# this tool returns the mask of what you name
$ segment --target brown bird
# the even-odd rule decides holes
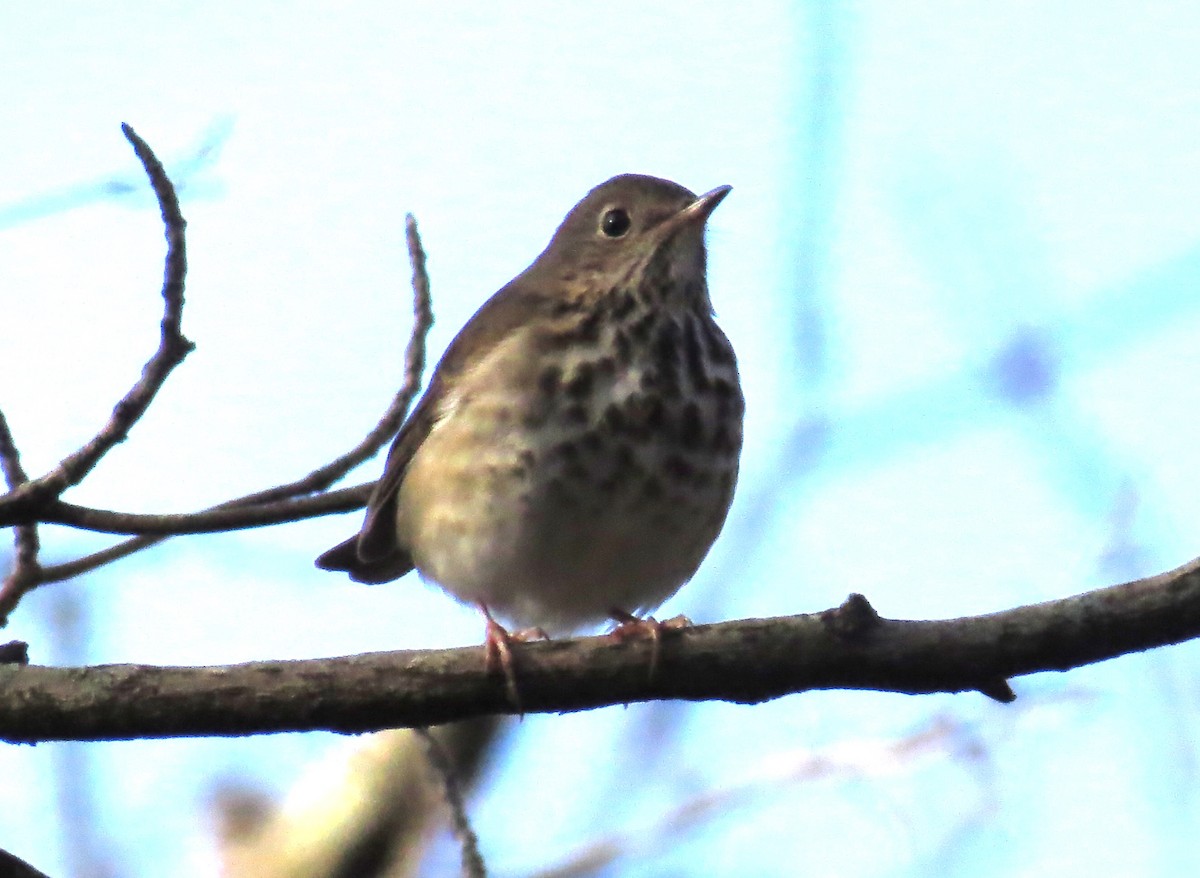
[[[492,619],[492,612],[517,625],[562,632],[611,618],[628,627],[672,595],[695,573],[722,527],[733,496],[742,439],[743,403],[734,351],[714,319],[706,278],[705,221],[731,189],[723,186],[699,197],[673,182],[647,176],[621,174],[595,188],[569,212],[540,257],[483,305],[454,339],[432,375],[427,391],[394,441],[359,534],[324,553],[315,563],[323,569],[346,571],[355,581],[377,583],[396,579],[414,568],[460,600],[478,605],[488,619],[488,656],[497,651],[508,667],[510,635]]]

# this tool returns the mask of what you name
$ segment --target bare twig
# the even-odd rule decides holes
[[[40,509],[36,521],[44,523],[61,524],[101,533],[167,536],[231,531],[304,520],[310,518],[352,511],[365,506],[374,482],[297,499],[282,499],[260,504],[245,504],[235,501],[198,513],[170,514],[138,514],[96,509],[55,501]],[[0,519],[0,526],[11,524],[11,520]]]
[[[171,372],[195,347],[181,332],[184,285],[186,270],[185,223],[172,185],[160,163],[148,145],[126,124],[121,127],[143,166],[158,200],[165,228],[167,247],[162,292],[164,311],[160,326],[159,347],[147,362],[139,379],[125,396],[117,403],[109,420],[96,435],[77,451],[67,457],[50,473],[22,485],[6,498],[0,498],[0,504],[19,504],[58,496],[69,487],[78,484],[113,446],[125,439],[133,425],[141,418]]]
[[[68,562],[43,566],[34,587],[59,582],[64,582],[114,562],[163,541],[166,537],[136,537]],[[7,621],[5,616],[0,616],[0,628]]]
[[[41,568],[38,558],[40,544],[36,522],[30,522],[16,526],[14,534],[15,556],[13,566],[0,585],[0,605],[4,600],[4,596],[9,594],[20,595],[27,591],[40,575]],[[21,464],[19,452],[4,415],[0,411],[0,468],[10,492],[28,482],[28,477]],[[5,615],[0,610],[0,620]]]
[[[122,129],[142,164],[160,205],[167,243],[162,292],[164,307],[158,348],[145,365],[139,379],[115,407],[108,421],[95,436],[46,475],[34,480],[22,479],[15,485],[9,480],[10,492],[0,498],[0,509],[34,506],[54,500],[69,487],[79,483],[114,445],[126,438],[129,431],[145,412],[170,373],[195,346],[183,336],[180,328],[186,267],[185,225],[174,190],[160,163],[146,143],[126,124]],[[37,535],[31,528],[18,528],[16,566],[0,588],[0,626],[6,623],[8,617],[23,595],[45,581],[37,562]],[[11,453],[4,454],[6,475],[24,475],[17,462],[14,470],[15,450],[6,426],[4,430]]]
[[[434,321],[425,258],[415,219],[410,214],[406,218],[406,239],[412,270],[414,326],[406,348],[403,382],[384,415],[359,444],[330,463],[293,482],[237,498],[198,513],[140,515],[78,506],[57,501],[4,508],[0,503],[0,527],[30,521],[61,524],[98,532],[163,536],[213,532],[264,526],[349,511],[365,506],[372,483],[300,500],[294,498],[324,490],[377,452],[397,432],[420,387],[425,364],[427,334]],[[158,541],[138,540],[131,552]]]
[[[428,760],[441,781],[445,799],[451,813],[453,830],[461,848],[462,873],[465,878],[486,878],[486,867],[479,849],[478,839],[469,821],[457,771],[448,754],[437,739],[423,726],[413,730],[424,742]]]
[[[645,672],[650,644],[602,636],[520,644],[522,708],[526,713],[571,711],[655,699],[714,700],[754,703],[813,689],[870,689],[908,693],[984,691],[1001,700],[1013,697],[1004,680],[1021,674],[1067,669],[1200,636],[1200,563],[1198,559],[1172,572],[1063,599],[977,617],[940,621],[894,621],[876,617],[861,596],[839,609],[811,615],[698,626],[664,632],[659,668],[651,681]],[[120,739],[188,735],[230,735],[318,729],[349,732],[430,725],[479,716],[514,712],[502,675],[486,673],[478,647],[449,650],[390,652],[329,659],[196,668],[129,666],[66,668],[0,666],[0,737],[11,741]]]
[[[9,577],[17,585],[0,592],[0,626],[24,593],[39,585],[67,580],[149,547],[172,535],[211,532],[276,524],[361,508],[369,497],[370,483],[315,497],[304,496],[323,491],[380,450],[398,430],[420,388],[426,359],[426,340],[433,318],[426,259],[415,219],[410,213],[406,218],[406,243],[412,268],[414,324],[405,350],[403,382],[382,418],[353,449],[295,481],[236,498],[199,513],[164,515],[135,515],[77,506],[56,499],[62,490],[79,479],[57,486],[65,474],[77,474],[80,480],[112,443],[101,449],[89,465],[88,458],[102,442],[98,438],[67,459],[49,475],[26,486],[0,498],[0,526],[18,525],[18,560],[22,533],[32,532],[37,522],[51,522],[102,532],[140,535],[74,561],[45,567],[17,566]],[[156,163],[146,167],[160,199],[169,243],[167,278],[184,269],[182,242],[183,221],[173,200],[167,200],[170,185]],[[170,324],[183,343],[190,345],[178,332],[179,309],[182,305],[182,273],[177,288],[165,283],[163,296],[168,299],[168,315],[164,315],[162,353]],[[130,399],[147,381],[147,376],[160,370],[152,369],[150,361],[138,386],[119,405],[102,435],[111,439],[118,416],[129,410]],[[154,160],[148,149],[126,125],[125,131],[145,164]],[[172,310],[168,288],[177,293],[177,306]],[[157,387],[148,390],[147,405]],[[128,424],[140,417],[144,404]],[[177,227],[178,249],[173,245]]]
[[[412,273],[413,308],[414,322],[405,351],[403,381],[387,410],[373,429],[350,451],[294,482],[268,489],[224,503],[214,509],[262,505],[324,490],[362,463],[374,456],[399,429],[420,388],[425,365],[427,335],[434,321],[426,258],[415,218],[409,213],[406,217],[406,241]],[[366,505],[366,495],[357,505],[344,509],[332,509],[328,512],[340,512]],[[278,521],[298,520],[291,518],[283,518]]]
[[[6,483],[11,491],[29,480],[20,462],[20,455],[4,415],[0,411],[0,469],[3,473]]]

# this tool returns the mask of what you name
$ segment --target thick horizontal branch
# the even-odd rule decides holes
[[[1069,598],[978,617],[941,621],[893,621],[878,618],[864,599],[855,595],[838,609],[819,614],[698,626],[665,632],[656,668],[651,677],[652,642],[603,636],[523,644],[516,648],[516,674],[524,712],[565,712],[654,699],[721,700],[749,704],[814,689],[868,689],[906,693],[982,691],[1002,701],[1012,698],[1006,678],[1040,671],[1062,670],[1200,636],[1200,559],[1170,573]],[[119,665],[84,668],[0,666],[0,737],[15,742],[245,734],[306,730],[354,732],[438,724],[487,714],[514,713],[502,676],[485,672],[482,646],[447,650],[388,652],[318,660],[261,662],[219,667],[189,668]]]

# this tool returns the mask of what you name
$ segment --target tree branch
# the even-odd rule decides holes
[[[4,878],[49,878],[45,874],[35,869],[27,863],[6,851],[0,850],[0,875]]]
[[[133,146],[157,197],[163,219],[167,244],[162,291],[164,309],[161,321],[159,346],[146,363],[139,379],[115,407],[109,419],[96,435],[75,452],[63,459],[55,469],[39,478],[30,480],[21,468],[17,448],[5,422],[0,430],[0,459],[10,491],[0,498],[0,509],[34,506],[54,501],[68,488],[81,482],[112,447],[126,438],[131,428],[143,415],[170,374],[195,347],[182,335],[181,324],[186,266],[185,225],[174,189],[161,164],[147,144],[127,125],[122,125],[123,133]],[[0,587],[0,628],[6,623],[8,615],[26,593],[47,580],[38,559],[39,544],[35,520],[25,520],[18,526],[16,536],[16,562]]]
[[[421,386],[426,354],[426,340],[433,318],[426,259],[414,216],[406,215],[406,243],[412,271],[414,325],[405,351],[403,383],[382,418],[353,449],[295,481],[252,493],[196,514],[140,515],[88,508],[62,502],[59,497],[68,487],[78,484],[144,413],[172,369],[195,347],[180,331],[186,269],[184,223],[173,187],[153,152],[128,125],[121,126],[144,167],[160,204],[168,244],[162,293],[165,305],[159,348],[144,367],[141,378],[115,408],[112,416],[100,433],[43,477],[30,481],[21,467],[17,447],[0,412],[0,463],[10,491],[0,497],[0,527],[16,527],[16,562],[0,587],[0,628],[24,595],[40,585],[69,579],[151,546],[172,535],[211,532],[270,525],[348,511],[365,506],[370,484],[313,497],[305,497],[325,490],[375,453],[397,432]],[[67,563],[42,567],[38,560],[38,523],[55,523],[105,533],[138,534],[134,538]]]
[[[40,542],[36,522],[27,522],[17,525],[14,534],[14,564],[0,586],[0,602],[5,593],[24,594],[41,575],[41,567],[39,561]],[[28,482],[28,477],[20,461],[20,454],[4,415],[0,411],[0,469],[11,492]]]
[[[816,614],[698,626],[665,632],[654,678],[648,674],[652,645],[649,641],[621,641],[605,636],[523,644],[516,651],[518,683],[525,712],[565,712],[654,699],[715,700],[755,703],[813,689],[868,689],[906,693],[982,691],[999,700],[1011,700],[1006,678],[1048,670],[1063,670],[1200,636],[1200,563],[1199,559],[1168,573],[1067,598],[976,617],[939,621],[900,621],[880,619],[861,596],[854,595],[839,609]],[[482,715],[517,712],[506,696],[503,675],[484,672],[482,647],[443,650],[386,652],[306,661],[279,661],[199,668],[118,665],[83,668],[0,666],[0,737],[10,741],[99,740],[317,730],[348,732],[433,725]]]
[[[167,536],[255,527],[350,511],[366,505],[372,482],[300,501],[292,498],[324,490],[377,452],[398,430],[420,388],[426,354],[426,340],[434,319],[425,257],[414,216],[406,216],[406,236],[412,274],[414,324],[406,347],[403,383],[379,421],[353,449],[298,480],[237,498],[202,512],[147,516],[94,509],[53,501],[31,510],[18,508],[6,511],[0,502],[0,527],[31,520],[68,524],[83,529],[114,533],[136,533],[141,535],[74,561],[41,568],[37,584],[68,580],[163,541]]]
[[[0,505],[25,503],[32,498],[58,497],[68,488],[81,482],[112,447],[126,438],[131,428],[143,415],[171,372],[195,347],[181,332],[186,255],[184,231],[186,223],[181,213],[175,191],[162,166],[148,145],[128,125],[122,124],[122,130],[143,166],[159,202],[168,246],[164,269],[162,292],[164,311],[160,326],[160,345],[145,365],[138,381],[116,405],[110,418],[97,434],[78,450],[62,460],[54,470],[35,480],[27,481],[0,500]]]
[[[374,482],[334,491],[292,499],[280,499],[265,503],[245,503],[239,500],[200,512],[178,514],[137,514],[91,508],[55,501],[26,512],[0,514],[0,526],[25,525],[31,522],[59,524],[100,533],[166,536],[231,531],[291,522],[332,514],[348,512],[365,506]]]

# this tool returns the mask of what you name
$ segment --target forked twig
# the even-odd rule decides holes
[[[412,731],[425,742],[426,754],[431,766],[441,781],[444,796],[451,814],[454,833],[461,846],[462,873],[465,878],[486,878],[486,867],[479,848],[478,838],[470,824],[457,770],[445,749],[427,727],[417,727]]]
[[[183,335],[180,329],[186,268],[185,225],[174,189],[161,164],[147,144],[126,124],[121,127],[143,166],[160,205],[168,248],[165,262],[162,292],[164,307],[158,348],[145,365],[139,379],[114,408],[112,415],[95,436],[44,476],[30,481],[21,470],[15,444],[6,424],[3,433],[5,472],[10,490],[0,501],[0,507],[34,505],[56,499],[69,487],[79,483],[114,445],[126,438],[131,428],[145,412],[170,373],[194,347]],[[0,586],[0,625],[4,622],[23,595],[42,582],[42,570],[37,559],[39,545],[34,522],[26,522],[17,528],[16,543],[17,559],[13,569]]]
[[[13,566],[0,586],[0,596],[9,591],[20,592],[27,587],[26,583],[36,580],[41,572],[38,556],[40,545],[36,522],[16,526],[14,534],[15,560]],[[0,469],[10,490],[15,490],[29,479],[20,461],[19,452],[4,415],[0,411]]]
[[[79,484],[113,446],[127,438],[130,429],[143,415],[171,372],[194,349],[194,345],[182,334],[181,325],[186,269],[185,221],[181,213],[174,189],[161,164],[148,145],[126,123],[121,127],[143,166],[158,200],[164,224],[167,247],[162,292],[164,311],[160,326],[159,346],[143,368],[140,378],[114,408],[110,418],[95,436],[42,477],[27,481],[0,500],[0,505],[34,503],[61,495],[67,488]]]
[[[412,271],[414,325],[405,350],[403,383],[381,419],[353,449],[295,481],[237,498],[198,513],[157,516],[132,515],[66,504],[57,498],[69,487],[80,482],[114,444],[123,440],[134,423],[142,416],[169,373],[194,347],[180,332],[186,266],[183,219],[171,183],[149,147],[127,125],[122,128],[144,166],[160,204],[168,243],[163,291],[165,307],[159,348],[147,363],[138,382],[117,405],[110,420],[95,437],[42,478],[30,481],[21,469],[15,445],[0,415],[0,452],[11,491],[0,498],[0,524],[17,526],[17,564],[0,589],[0,627],[24,594],[42,584],[66,580],[149,547],[172,535],[268,525],[361,508],[369,495],[369,484],[315,497],[304,496],[322,492],[381,449],[398,430],[420,388],[426,357],[426,340],[433,318],[425,255],[413,215],[406,216],[406,240]],[[143,534],[90,555],[61,564],[42,567],[37,564],[37,522],[54,522],[102,532]]]

